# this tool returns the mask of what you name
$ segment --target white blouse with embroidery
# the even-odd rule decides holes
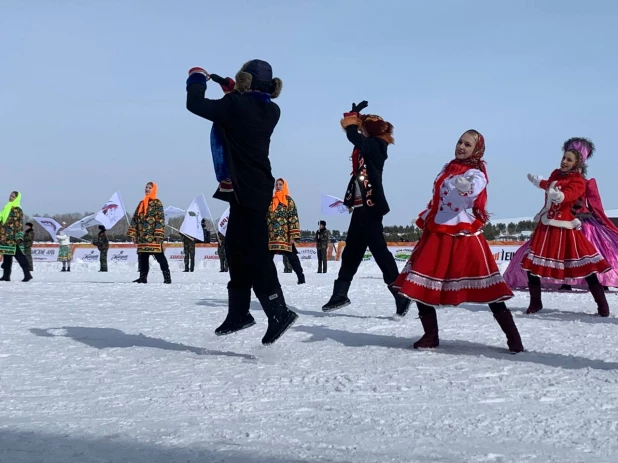
[[[431,200],[427,209],[420,214],[417,225],[422,228],[428,227],[430,231],[440,231],[450,234],[472,234],[482,229],[484,224],[474,217],[468,210],[473,208],[475,200],[487,186],[487,178],[483,172],[475,168],[471,168],[462,174],[448,177],[440,184],[439,203],[435,216],[429,223],[424,223],[435,204]],[[470,183],[466,191],[461,191],[457,188],[456,183],[458,177],[463,177]],[[444,167],[436,179],[443,175]],[[433,196],[436,187],[434,182]]]

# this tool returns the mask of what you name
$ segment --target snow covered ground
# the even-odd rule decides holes
[[[402,321],[393,321],[394,305],[374,263],[364,263],[351,289],[352,306],[328,315],[319,310],[330,294],[337,264],[325,275],[315,274],[315,263],[306,263],[307,285],[297,286],[294,274],[279,274],[289,303],[302,317],[278,343],[266,349],[260,342],[267,323],[256,299],[251,308],[259,324],[239,334],[217,339],[213,331],[225,316],[227,274],[218,273],[217,262],[209,262],[190,275],[173,266],[173,285],[164,285],[155,262],[148,285],[130,284],[137,275],[136,268],[124,264],[112,265],[108,274],[97,273],[95,264],[74,264],[71,274],[59,273],[57,264],[37,264],[34,281],[21,284],[21,269],[14,267],[13,282],[0,284],[0,463],[147,463],[229,462],[240,463],[335,462],[373,463],[400,462],[618,462],[618,318],[601,319],[588,315],[596,310],[589,294],[546,294],[544,311],[535,316],[523,316],[528,296],[520,291],[510,303],[528,353],[508,355],[504,337],[485,305],[440,309],[441,347],[433,351],[415,351],[409,347],[422,333],[415,309]],[[618,294],[609,294],[610,307],[618,314]]]

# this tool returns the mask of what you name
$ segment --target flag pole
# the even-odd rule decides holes
[[[125,215],[125,219],[126,219],[129,226],[130,228],[130,221],[128,217],[128,213],[123,200],[121,196],[121,193],[118,191],[117,193],[123,208],[125,212],[124,217]]]

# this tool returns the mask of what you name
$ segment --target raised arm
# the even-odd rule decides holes
[[[230,105],[229,100],[225,98],[217,100],[212,100],[205,97],[207,86],[207,82],[209,78],[206,72],[200,68],[194,68],[189,71],[189,77],[186,83],[187,96],[186,107],[190,112],[201,117],[211,121],[220,123],[224,121],[229,113]]]

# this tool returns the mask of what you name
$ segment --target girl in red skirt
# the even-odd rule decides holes
[[[503,301],[513,297],[513,293],[503,280],[489,247],[482,233],[482,229],[489,216],[485,209],[487,198],[486,186],[488,181],[485,163],[482,159],[485,149],[484,137],[476,130],[469,130],[462,135],[456,145],[455,158],[444,167],[434,182],[433,196],[426,210],[421,213],[416,223],[423,231],[421,239],[414,249],[405,267],[394,284],[401,294],[416,302],[425,334],[414,344],[414,348],[434,348],[439,346],[438,327],[435,306],[456,306],[463,303],[487,303],[506,336],[509,350],[514,353],[524,351],[521,339],[511,313]],[[472,208],[472,214],[466,211]]]
[[[526,313],[536,313],[542,309],[540,276],[559,280],[581,278],[585,279],[597,305],[598,315],[606,318],[610,313],[604,290],[597,277],[597,273],[603,273],[611,269],[610,265],[596,250],[581,230],[581,221],[574,216],[573,207],[579,198],[585,193],[586,183],[581,173],[584,166],[582,153],[574,149],[565,150],[559,169],[554,170],[547,181],[536,175],[528,174],[528,179],[537,187],[545,191],[545,205],[535,218],[538,223],[530,243],[530,248],[522,263],[522,268],[528,272],[530,303]]]

